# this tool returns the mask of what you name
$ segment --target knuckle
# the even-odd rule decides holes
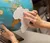
[[[38,11],[37,10],[33,10],[33,12],[38,13]]]

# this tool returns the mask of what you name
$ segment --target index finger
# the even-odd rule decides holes
[[[32,11],[28,13],[30,13],[35,16],[39,13],[35,10]]]

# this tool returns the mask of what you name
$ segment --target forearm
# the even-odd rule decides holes
[[[43,28],[47,28],[50,29],[50,22],[44,21],[43,22],[41,27]]]

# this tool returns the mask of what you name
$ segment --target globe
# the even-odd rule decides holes
[[[4,24],[8,29],[12,31],[19,30],[21,26],[21,20],[19,19],[14,19],[13,16],[14,11],[20,6],[24,7],[22,8],[28,8],[26,9],[32,10],[33,8],[32,3],[31,5],[30,0],[23,0],[25,1],[21,0],[0,0],[0,24]],[[27,3],[29,4],[26,4]],[[29,8],[29,6],[30,6],[30,7]]]

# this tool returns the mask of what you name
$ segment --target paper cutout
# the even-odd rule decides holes
[[[26,25],[23,20],[23,12],[28,11],[30,11],[28,9],[24,9],[20,6],[21,7],[18,7],[16,11],[15,11],[13,16],[15,20],[16,19],[20,19],[21,21],[21,27],[20,27],[23,34],[27,29],[28,27]],[[29,21],[27,20],[24,21],[29,23]]]

